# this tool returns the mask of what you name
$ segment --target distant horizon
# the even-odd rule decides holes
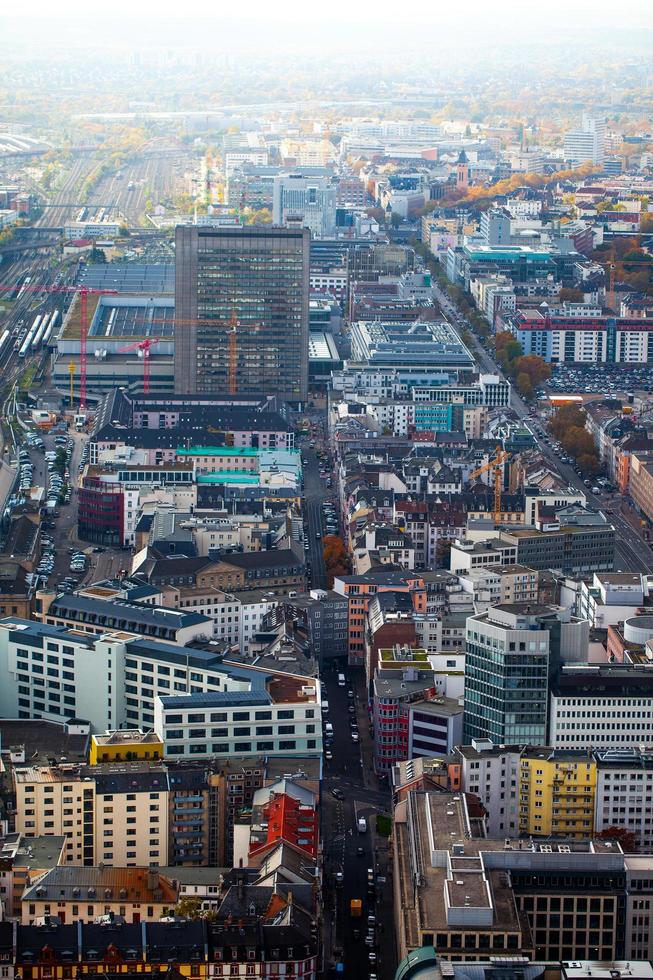
[[[521,0],[507,0],[500,9],[489,9],[483,0],[467,0],[464,20],[455,9],[417,0],[402,20],[395,5],[378,3],[371,12],[341,0],[333,0],[327,7],[306,5],[298,0],[276,0],[272,11],[269,1],[255,0],[238,10],[238,15],[206,0],[191,0],[180,16],[179,5],[168,0],[113,1],[112,8],[91,13],[83,0],[60,0],[55,14],[48,0],[34,0],[29,6],[0,11],[0,31],[5,41],[4,57],[11,59],[13,49],[60,46],[59,59],[64,59],[67,50],[117,48],[127,56],[164,46],[179,50],[224,53],[225,42],[232,49],[259,50],[268,57],[294,50],[299,59],[309,51],[349,51],[368,62],[370,54],[407,49],[457,66],[465,63],[471,46],[489,61],[498,51],[512,53],[518,62],[525,48],[546,46],[554,59],[557,50],[583,41],[578,53],[581,62],[591,48],[614,49],[623,61],[636,52],[653,53],[653,28],[645,28],[652,15],[648,0],[625,0],[618,4],[601,0],[579,0],[574,4],[550,0],[545,10],[525,6]],[[438,42],[443,38],[460,41],[460,50],[448,44],[443,51]],[[618,46],[626,36],[633,47],[629,53]]]

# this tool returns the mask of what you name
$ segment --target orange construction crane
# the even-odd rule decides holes
[[[207,326],[225,329],[227,334],[227,381],[229,394],[236,395],[238,387],[237,382],[238,354],[238,328],[242,325],[234,308],[229,320],[223,320],[204,318],[182,318],[175,316],[174,323],[175,328],[190,326]],[[148,320],[148,324],[154,327],[158,324],[169,324],[169,321],[155,318]],[[249,329],[256,331],[260,330],[261,324],[248,324]],[[159,337],[157,341],[153,341],[150,346],[157,342],[166,342],[166,337]],[[134,349],[140,345],[134,344],[130,349]],[[126,350],[130,348],[122,348]]]
[[[0,294],[22,288],[29,293],[58,294],[79,294],[80,304],[80,410],[85,412],[87,396],[87,361],[88,319],[88,296],[118,295],[118,290],[90,288],[84,285],[78,286],[23,285],[14,283],[0,286]],[[228,335],[227,353],[228,357],[228,390],[231,395],[237,394],[238,342],[238,329],[241,323],[234,308],[229,320],[198,318],[183,319],[175,317],[174,322],[175,326],[208,326],[225,328]],[[144,385],[146,369],[149,386],[149,350],[155,343],[165,341],[164,337],[155,339],[148,338],[122,350],[133,349],[149,342],[146,355],[146,348],[142,347],[144,358]],[[170,325],[168,320],[154,318],[147,322],[151,325],[161,324]],[[247,324],[248,328],[257,331],[261,328],[261,323]]]
[[[495,455],[496,456],[470,474],[470,481],[486,473],[492,473],[494,484],[494,510],[493,515],[495,523],[499,522],[501,514],[501,499],[504,465],[511,455],[503,450],[500,446],[496,446]]]
[[[143,390],[144,394],[149,394],[150,364],[150,349],[160,342],[160,338],[147,338],[142,341],[137,342],[118,349],[122,353],[137,350],[142,353],[143,365]]]

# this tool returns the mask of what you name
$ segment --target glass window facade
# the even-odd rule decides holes
[[[213,228],[179,227],[177,232],[175,352],[175,391],[210,394],[229,392],[230,368],[235,358],[236,394],[272,393],[294,403],[306,399],[308,382],[309,264],[309,233],[307,229],[290,229],[253,226],[245,228]],[[230,334],[232,318],[237,321],[235,343]]]

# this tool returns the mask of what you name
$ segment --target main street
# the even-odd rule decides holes
[[[372,770],[372,744],[363,679],[348,676],[346,687],[339,687],[335,671],[326,675],[326,693],[322,695],[329,703],[328,719],[334,727],[332,758],[325,761],[322,802],[323,839],[325,843],[324,881],[326,954],[332,962],[341,959],[344,963],[345,975],[362,979],[374,972],[384,980],[391,980],[396,966],[392,919],[392,880],[389,865],[387,840],[377,833],[376,818],[379,813],[388,813],[390,808],[390,791],[379,787]],[[361,899],[364,906],[362,917],[351,917],[351,899]],[[368,826],[365,832],[358,832],[358,817],[364,817]],[[353,718],[357,725],[359,741],[354,741],[351,732]],[[376,918],[373,928],[367,924],[369,914]],[[367,946],[368,928],[372,928],[373,938]],[[370,962],[370,952],[378,959],[375,964]],[[344,798],[335,799],[333,790]],[[342,884],[338,883],[338,874],[342,874]],[[354,705],[355,713],[350,712],[350,705]]]
[[[304,505],[308,523],[308,529],[307,540],[310,548],[305,554],[311,570],[310,580],[313,587],[318,588],[326,588],[327,581],[324,563],[322,555],[322,504],[326,498],[326,488],[319,471],[319,464],[315,450],[305,447],[302,451],[305,459],[304,466]]]

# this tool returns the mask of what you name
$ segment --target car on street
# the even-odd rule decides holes
[[[338,787],[334,787],[331,789],[331,793],[334,798],[340,801],[344,801],[345,796],[344,792]]]

